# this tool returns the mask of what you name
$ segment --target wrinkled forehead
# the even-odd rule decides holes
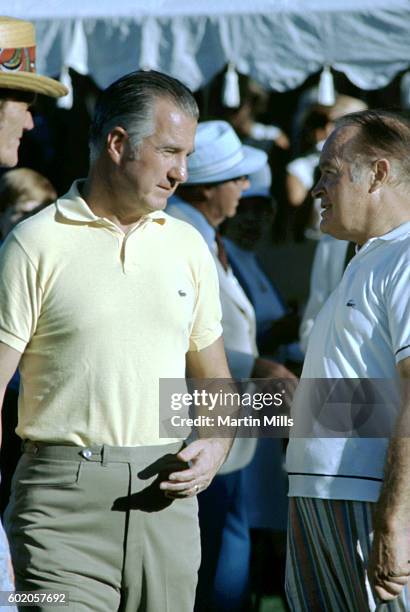
[[[351,155],[350,156],[351,146],[357,137],[358,133],[358,128],[355,126],[342,126],[335,129],[326,140],[321,153],[320,160],[320,165],[321,167],[336,160],[343,161],[350,161]]]

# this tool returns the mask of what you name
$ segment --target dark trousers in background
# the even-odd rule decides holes
[[[195,608],[195,612],[240,612],[249,610],[250,533],[244,496],[243,470],[239,470],[226,475],[216,476],[209,488],[198,496],[201,537],[202,559],[199,574]]]

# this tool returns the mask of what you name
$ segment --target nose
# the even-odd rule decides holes
[[[321,177],[316,184],[314,186],[311,191],[313,198],[319,198],[323,192],[322,179]]]
[[[28,131],[34,128],[34,123],[32,115],[29,109],[28,111],[27,109],[23,126],[23,130]]]
[[[176,181],[177,181],[181,183],[185,182],[187,180],[188,176],[187,164],[185,160],[179,162],[172,166],[172,167],[169,172],[169,176]]]

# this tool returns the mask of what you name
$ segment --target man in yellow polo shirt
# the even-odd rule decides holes
[[[24,441],[24,454],[18,466],[6,518],[18,589],[66,592],[72,611],[188,611],[192,610],[200,555],[196,494],[209,484],[228,452],[230,440],[198,439],[181,450],[180,440],[159,438],[159,378],[184,378],[186,369],[193,378],[230,377],[222,344],[217,276],[209,250],[193,228],[163,213],[168,198],[187,177],[187,157],[193,148],[198,111],[191,93],[178,81],[157,72],[135,72],[121,78],[101,94],[91,128],[89,177],[84,181],[76,181],[66,196],[17,227],[4,244],[0,257],[0,394],[19,362],[22,382],[17,433]]]

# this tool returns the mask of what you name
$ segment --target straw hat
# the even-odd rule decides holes
[[[227,122],[218,120],[199,123],[195,139],[195,151],[188,159],[188,168],[189,176],[186,184],[203,184],[227,181],[254,173],[267,163],[267,154],[259,149],[242,144],[232,127]]]
[[[57,98],[68,94],[67,89],[56,80],[36,74],[35,63],[35,56],[36,46],[34,25],[29,22],[12,18],[0,16],[0,89],[10,89],[26,91],[43,94]]]

